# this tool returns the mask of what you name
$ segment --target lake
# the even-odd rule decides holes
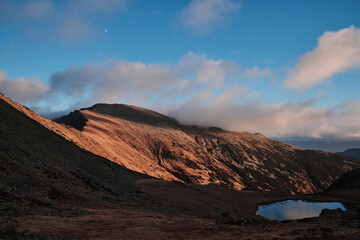
[[[300,200],[288,200],[286,201],[278,202],[266,205],[260,205],[255,215],[259,215],[271,220],[276,220],[280,221],[287,220],[293,220],[314,217],[318,217],[323,209],[335,209],[339,208],[343,210],[347,210],[346,209],[343,204],[339,202],[312,202]]]

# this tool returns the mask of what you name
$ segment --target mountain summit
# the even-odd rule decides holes
[[[182,125],[174,119],[153,111],[138,107],[121,104],[97,104],[89,108],[80,109],[56,120],[57,123],[65,124],[73,136],[82,136],[81,144],[85,149],[128,168],[157,178],[202,184],[211,184],[224,185],[233,189],[249,189],[265,191],[281,191],[294,194],[301,193],[312,193],[320,191],[326,188],[338,177],[345,172],[357,166],[359,160],[324,152],[301,149],[278,141],[267,138],[259,133],[255,134],[244,132],[231,132],[216,128],[210,128]],[[90,140],[93,144],[85,143]]]
[[[210,128],[182,125],[174,119],[147,109],[121,104],[97,104],[89,108],[77,110],[64,117],[59,118],[55,122],[40,116],[29,109],[2,95],[0,98],[53,132],[84,149],[92,153],[105,158],[126,168],[155,178],[207,185],[212,184],[224,186],[237,190],[248,189],[252,190],[284,192],[294,194],[305,194],[318,192],[327,188],[331,183],[345,172],[359,166],[359,159],[318,151],[301,149],[266,137],[258,133],[236,132],[225,131],[219,128]]]
[[[86,124],[86,118],[80,113],[86,110],[103,115],[106,115],[125,120],[138,123],[156,126],[170,127],[174,127],[179,126],[179,123],[174,119],[151,110],[146,109],[134,106],[123,104],[98,104],[92,105],[92,107],[74,111],[68,115],[59,118],[54,121],[59,123],[63,123],[71,126],[81,131]]]

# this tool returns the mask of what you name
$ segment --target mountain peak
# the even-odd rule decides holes
[[[147,109],[131,105],[121,104],[110,104],[98,103],[89,108],[81,110],[88,110],[102,114],[111,116],[134,122],[142,123],[150,125],[159,126],[169,126],[173,127],[178,125],[178,121],[174,119],[154,111]]]
[[[83,113],[85,111],[89,111],[118,118],[125,120],[149,125],[165,127],[178,127],[179,123],[174,119],[164,115],[151,110],[131,105],[121,104],[112,104],[98,103],[88,108],[83,108],[79,110],[76,110],[65,116],[59,118],[54,121],[59,123],[63,123],[71,126],[81,131],[86,124],[87,120]]]
[[[211,127],[204,128],[195,126],[185,126],[180,124],[174,119],[153,111],[133,106],[122,104],[96,104],[89,108],[77,110],[56,121],[73,127],[57,124],[48,119],[42,117],[23,106],[5,97],[0,96],[7,103],[53,132],[84,149],[134,171],[165,180],[174,180],[205,185],[212,183],[238,190],[247,189],[266,191],[279,191],[293,194],[304,193],[313,193],[327,188],[333,180],[348,170],[359,166],[359,159],[333,154],[301,149],[267,138],[259,134],[252,134],[244,132],[233,132]]]

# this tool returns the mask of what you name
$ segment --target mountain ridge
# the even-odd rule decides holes
[[[97,122],[90,118],[91,114],[114,123],[119,129],[119,122],[130,128],[144,128],[138,133],[151,130],[165,134],[169,129],[128,122],[89,112],[83,113],[89,120],[83,132],[71,127],[56,123],[40,116],[29,109],[0,94],[0,239],[7,239],[125,239],[142,238],[145,234],[147,238],[186,239],[206,239],[210,238],[229,239],[237,239],[246,232],[246,237],[269,238],[299,235],[298,230],[292,234],[295,227],[303,229],[301,235],[321,238],[330,231],[322,227],[330,222],[325,218],[316,218],[309,221],[290,223],[281,223],[268,220],[256,215],[256,210],[259,205],[291,199],[305,199],[315,201],[341,201],[346,200],[357,204],[360,198],[351,191],[346,193],[329,191],[323,194],[291,196],[285,193],[253,191],[236,191],[229,189],[229,185],[221,186],[214,184],[203,185],[155,179],[140,173],[132,171],[102,157],[97,156],[90,151],[97,147],[105,147],[101,141],[92,139],[90,132]],[[239,140],[237,134],[242,138],[249,138],[242,144],[263,144],[268,141],[270,147],[291,147],[268,139],[260,134],[231,133],[212,129],[208,132],[204,128],[189,129],[187,134],[200,138],[196,142],[212,143],[213,155],[219,157],[216,147],[232,148],[219,144],[223,141]],[[339,228],[334,228],[326,238],[337,237],[343,239],[346,232],[346,238],[357,239],[352,228],[341,225],[341,219],[331,219],[332,224],[339,224]],[[229,212],[236,213],[237,226],[224,224]],[[301,153],[315,157],[314,152],[305,150]],[[323,157],[327,153],[316,152]],[[233,154],[242,155],[234,150]],[[137,135],[135,140],[142,140]],[[344,156],[345,161],[351,159]],[[330,164],[327,168],[335,167]],[[146,141],[151,140],[149,135]]]
[[[341,161],[341,157],[334,154],[298,148],[275,140],[269,139],[259,133],[255,134],[243,132],[230,132],[219,128],[182,125],[174,119],[147,109],[121,104],[96,104],[91,107],[78,110],[86,120],[82,133],[94,140],[100,136],[102,141],[106,142],[107,153],[112,153],[108,157],[131,169],[159,178],[167,180],[177,180],[202,184],[215,183],[239,190],[244,188],[265,191],[274,190],[294,193],[311,193],[320,191],[326,188],[329,184],[343,173],[355,167],[357,163],[340,163],[342,170],[338,171],[320,166],[330,159],[331,164],[337,165],[336,161]],[[126,158],[120,158],[127,150],[128,146],[132,147]],[[319,158],[319,162],[311,162],[312,157]],[[129,155],[140,154],[141,158],[134,157]],[[64,117],[72,119],[71,114]],[[120,152],[113,152],[120,149],[124,150]],[[293,157],[295,161],[287,161]],[[329,179],[323,179],[326,174]],[[150,117],[143,116],[150,113]],[[291,182],[284,185],[284,181]],[[154,120],[153,116],[160,117]]]
[[[266,137],[258,133],[254,134],[243,132],[231,132],[212,127],[208,128],[182,125],[173,119],[150,110],[118,104],[110,105],[112,109],[106,109],[108,104],[100,104],[87,108],[77,110],[62,118],[68,120],[61,123],[57,123],[38,115],[29,109],[5,97],[0,97],[50,130],[84,149],[134,171],[165,180],[172,180],[201,184],[210,184],[223,185],[236,190],[247,189],[266,191],[277,191],[295,194],[320,192],[325,189],[343,173],[358,166],[360,160],[325,152],[301,149]],[[82,118],[82,129],[71,126],[77,119],[74,112]],[[124,110],[118,111],[119,106],[128,112],[145,111],[124,117]],[[140,121],[133,121],[144,115],[148,114],[150,120]],[[160,123],[153,120],[157,117],[161,119]],[[143,124],[148,122],[152,124]]]

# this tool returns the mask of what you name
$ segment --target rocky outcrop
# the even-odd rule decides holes
[[[336,209],[323,209],[320,214],[319,216],[321,217],[332,218],[341,218],[343,214],[344,211],[342,209],[338,208]]]
[[[239,211],[235,210],[234,211],[222,213],[221,217],[216,219],[215,222],[217,224],[222,224],[239,225],[252,224],[256,223],[260,221],[257,217],[244,217]]]

